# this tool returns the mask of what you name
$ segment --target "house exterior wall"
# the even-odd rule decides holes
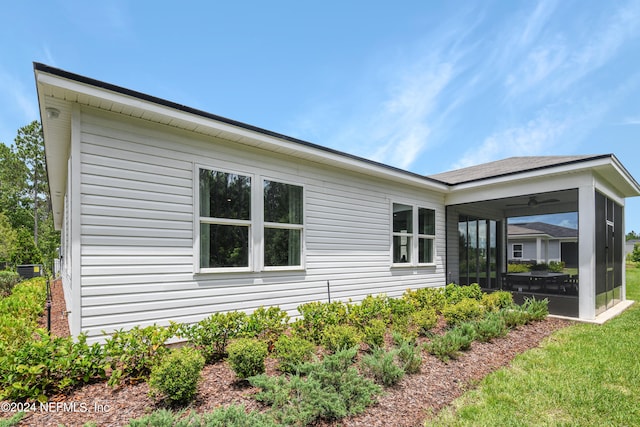
[[[81,295],[76,299],[81,317],[74,313],[72,330],[87,332],[91,340],[99,340],[103,333],[137,325],[166,324],[170,321],[195,322],[217,311],[243,310],[250,311],[262,305],[277,305],[295,315],[297,306],[305,302],[327,299],[327,281],[331,282],[331,299],[359,300],[369,294],[384,293],[398,297],[408,288],[445,285],[445,212],[443,195],[380,180],[323,165],[289,159],[278,154],[156,125],[152,127],[143,120],[124,119],[119,115],[83,108],[79,122],[79,207],[76,218],[79,225],[79,257],[68,261],[80,263],[78,277],[68,281],[67,286],[81,283]],[[194,240],[198,219],[192,210],[198,183],[193,179],[197,165],[201,165],[292,182],[304,187],[305,209],[304,238],[305,269],[261,272],[194,274]],[[434,265],[415,267],[391,267],[391,223],[393,202],[434,209],[437,214]]]

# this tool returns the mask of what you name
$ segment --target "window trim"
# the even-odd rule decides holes
[[[306,189],[304,184],[290,180],[264,175],[260,176],[260,205],[259,203],[260,214],[259,218],[260,224],[260,237],[259,264],[261,271],[301,271],[306,269],[306,249],[305,226],[307,221],[306,196]],[[271,181],[283,184],[296,186],[302,188],[302,224],[281,223],[267,222],[264,219],[264,189],[265,181]],[[301,231],[300,236],[300,265],[290,266],[265,266],[265,255],[264,232],[265,228],[270,228],[285,229],[289,230],[296,229]]]
[[[198,274],[219,273],[251,272],[254,271],[253,253],[254,253],[254,220],[255,222],[254,207],[255,202],[254,195],[254,188],[256,180],[255,174],[246,171],[236,170],[209,165],[195,164],[193,176],[194,212],[194,272]],[[250,199],[251,207],[249,220],[225,218],[203,217],[200,214],[200,170],[205,170],[244,176],[251,178],[251,190]],[[200,261],[201,255],[201,223],[209,224],[239,226],[247,227],[248,251],[248,265],[241,267],[201,267]]]
[[[286,178],[269,175],[265,175],[239,167],[222,167],[212,164],[194,163],[193,174],[193,274],[253,273],[279,271],[306,271],[306,234],[307,212],[307,194],[305,184],[298,182],[292,177]],[[251,178],[251,208],[249,220],[204,217],[200,217],[200,189],[199,174],[201,169],[245,176]],[[200,227],[201,223],[243,226],[248,227],[248,267],[225,267],[203,268],[200,265],[201,250],[200,245]],[[264,181],[270,181],[302,187],[302,224],[294,224],[264,222]],[[265,266],[264,259],[264,233],[265,227],[269,228],[292,229],[301,229],[300,256],[300,265],[292,266]]]
[[[433,211],[434,215],[434,232],[437,227],[437,209],[416,203],[399,200],[390,200],[390,260],[392,268],[426,267],[435,266],[437,257],[436,244],[436,240],[437,234],[423,234],[419,233],[419,210],[422,209]],[[401,205],[410,206],[412,210],[412,232],[408,233],[399,232],[395,232],[393,224],[394,205]],[[408,262],[402,263],[398,263],[394,262],[394,237],[407,237],[411,239],[410,254],[411,258]],[[419,244],[421,239],[427,239],[433,241],[433,261],[426,263],[419,263]]]

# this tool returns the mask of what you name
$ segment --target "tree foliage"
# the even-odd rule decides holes
[[[38,121],[34,121],[18,130],[12,147],[0,142],[0,230],[2,234],[0,241],[0,266],[5,263],[11,266],[22,264],[43,263],[49,267],[56,255],[56,249],[59,243],[59,233],[54,230],[45,161],[42,126]]]

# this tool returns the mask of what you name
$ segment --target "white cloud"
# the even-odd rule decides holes
[[[462,168],[492,161],[501,158],[516,156],[526,156],[547,155],[559,145],[560,139],[571,125],[571,120],[552,119],[542,116],[519,127],[512,127],[495,133],[486,138],[479,147],[473,147],[467,150],[453,168]]]
[[[425,65],[412,70],[395,83],[389,98],[382,104],[381,109],[376,115],[371,132],[375,137],[375,141],[379,144],[383,142],[370,157],[374,160],[385,162],[403,168],[408,168],[426,146],[431,132],[430,117],[437,105],[441,94],[451,80],[454,73],[452,64],[446,63],[433,64],[429,63]]]
[[[21,115],[20,120],[29,121],[39,118],[39,113],[36,98],[32,91],[28,90],[22,82],[8,73],[0,69],[0,93],[5,105],[14,105],[12,109],[17,115]]]

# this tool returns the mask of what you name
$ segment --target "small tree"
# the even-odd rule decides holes
[[[630,257],[631,261],[636,262],[640,262],[640,243],[636,243],[632,252],[630,255]]]

